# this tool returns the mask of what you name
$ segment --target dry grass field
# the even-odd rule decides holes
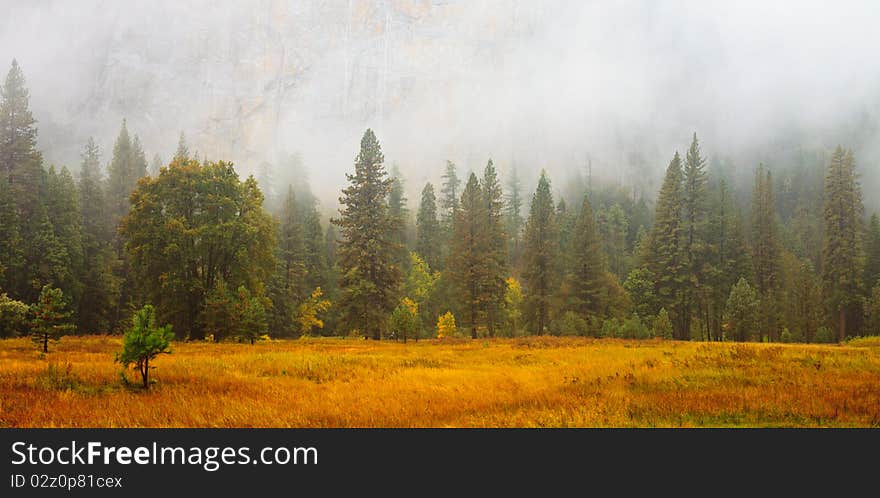
[[[0,427],[683,427],[769,426],[774,427],[880,427],[880,340],[863,340],[841,345],[714,344],[674,342],[543,338],[412,343],[376,342],[353,339],[312,339],[239,344],[175,343],[172,354],[157,358],[153,387],[147,392],[137,387],[134,371],[127,373],[132,386],[124,385],[112,357],[121,347],[120,337],[66,337],[42,357],[26,339],[0,340]]]

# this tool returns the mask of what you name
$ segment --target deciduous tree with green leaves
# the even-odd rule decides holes
[[[253,177],[241,182],[232,164],[227,162],[205,163],[188,160],[173,162],[157,176],[142,179],[132,195],[132,208],[121,227],[138,291],[155,306],[160,320],[169,322],[180,336],[199,340],[205,337],[203,315],[206,296],[221,280],[235,290],[242,285],[255,294],[261,289],[274,268],[275,224],[262,207],[263,198]]]

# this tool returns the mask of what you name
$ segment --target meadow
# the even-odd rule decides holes
[[[880,340],[855,340],[842,345],[746,344],[541,337],[512,339],[397,342],[331,338],[257,342],[253,344],[174,343],[172,354],[159,356],[152,374],[155,381],[150,390],[139,389],[135,372],[128,372],[129,386],[120,378],[121,367],[112,360],[121,347],[120,337],[70,335],[41,355],[27,339],[0,340],[0,427],[743,427],[880,427]]]

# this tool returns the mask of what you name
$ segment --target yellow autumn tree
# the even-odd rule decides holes
[[[519,335],[519,329],[521,322],[522,313],[521,309],[523,298],[521,284],[514,277],[510,277],[506,279],[507,286],[505,294],[505,308],[507,323],[507,336],[514,336]]]
[[[452,337],[458,334],[454,315],[448,311],[439,317],[437,323],[438,339],[443,339],[446,337]]]
[[[308,298],[298,306],[297,322],[300,327],[300,332],[304,335],[309,334],[315,329],[323,328],[324,324],[323,320],[319,318],[319,314],[326,312],[332,303],[328,300],[323,298],[323,293],[320,287],[316,287]]]

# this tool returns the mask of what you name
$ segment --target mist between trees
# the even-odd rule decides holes
[[[304,176],[279,189],[271,166],[262,164],[256,177],[241,178],[232,162],[210,160],[189,148],[184,132],[170,161],[148,157],[139,138],[123,121],[108,159],[92,139],[83,145],[78,176],[43,161],[23,71],[13,61],[0,98],[0,336],[32,335],[42,351],[64,334],[120,333],[130,328],[134,312],[150,304],[150,324],[169,324],[177,340],[254,340],[312,335],[333,335],[402,340],[469,338],[544,334],[719,341],[833,342],[880,331],[880,219],[863,208],[857,157],[842,145],[830,151],[803,149],[796,165],[755,164],[752,182],[743,182],[727,161],[707,158],[695,133],[671,157],[658,193],[574,175],[557,185],[546,172],[525,180],[517,167],[505,165],[503,176],[490,157],[480,171],[466,171],[442,157],[416,202],[406,199],[406,180],[396,168],[387,169],[379,137],[366,129],[339,195],[339,211],[327,221]],[[524,190],[523,181],[538,182],[534,192]]]

